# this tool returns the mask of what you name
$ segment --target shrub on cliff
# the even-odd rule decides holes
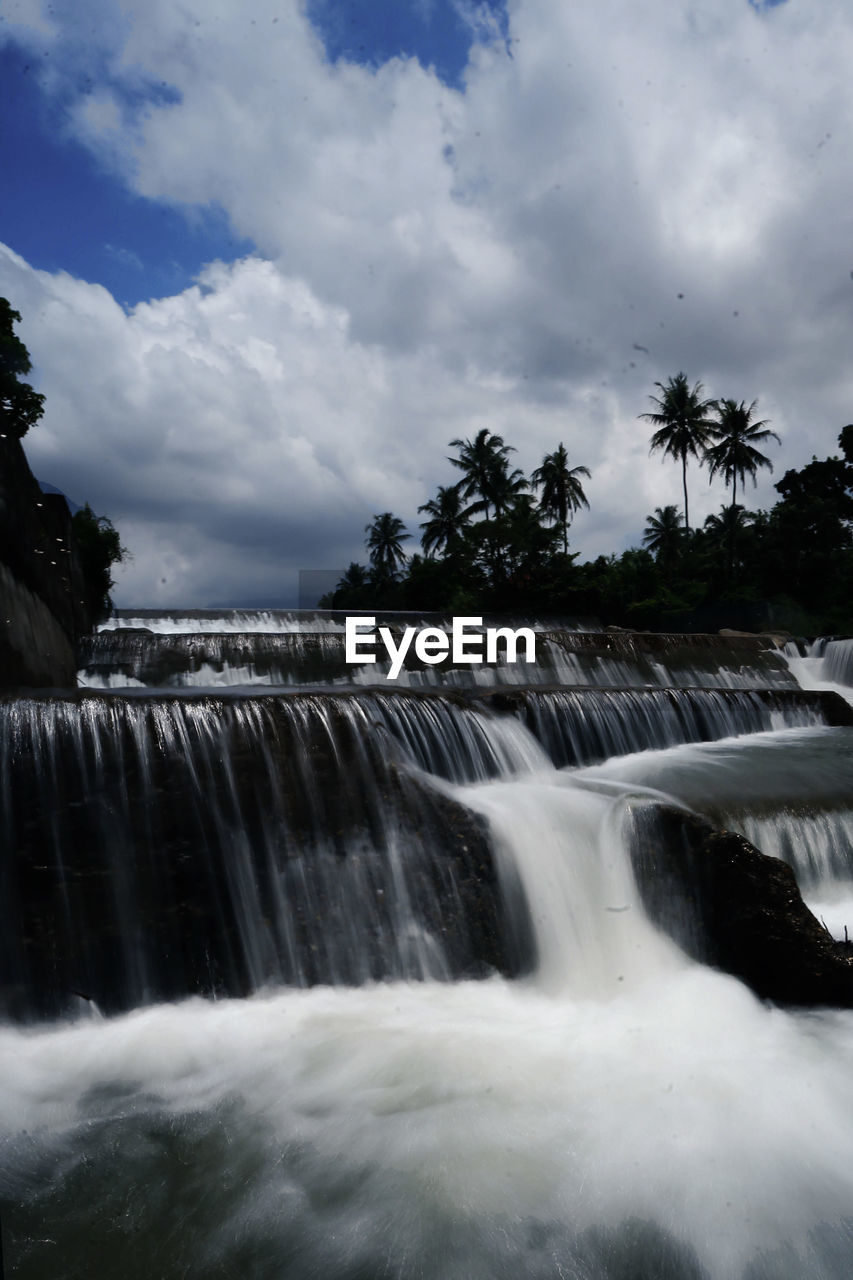
[[[121,544],[119,534],[108,517],[95,515],[87,502],[72,518],[72,525],[84,579],[86,604],[93,622],[97,623],[109,614],[112,608],[111,591],[113,584],[112,565],[122,561],[127,554],[127,550]]]
[[[12,308],[7,299],[0,297],[0,434],[20,439],[43,415],[44,396],[33,389],[28,383],[21,381],[22,376],[30,372],[31,364],[27,348],[14,333],[13,325],[21,320],[20,314]]]

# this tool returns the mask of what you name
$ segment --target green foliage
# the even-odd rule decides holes
[[[838,443],[842,450],[845,460],[849,463],[853,463],[853,424],[848,424],[842,430],[838,438]]]
[[[21,315],[12,308],[7,299],[0,297],[0,434],[20,439],[43,415],[44,396],[33,389],[31,385],[21,380],[32,368],[27,348],[14,333],[13,325],[21,321]]]
[[[95,515],[88,502],[72,518],[72,526],[84,580],[86,605],[94,622],[100,621],[108,615],[112,609],[111,590],[113,585],[112,566],[127,557],[127,550],[121,544],[119,534],[108,517]]]
[[[568,526],[574,513],[589,506],[580,480],[590,474],[585,466],[570,467],[566,448],[561,442],[527,478],[509,463],[512,447],[484,427],[471,439],[450,441],[457,453],[448,459],[463,475],[455,485],[442,486],[418,509],[428,517],[421,525],[423,555],[413,555],[406,566],[401,543],[409,536],[400,520],[389,512],[376,515],[366,531],[371,568],[352,564],[327,602],[338,608],[435,610],[463,614],[508,611],[599,618],[606,624],[657,629],[776,625],[807,632],[853,632],[853,423],[838,436],[843,458],[814,459],[800,470],[789,470],[775,486],[781,498],[770,511],[748,511],[736,501],[739,485],[771,462],[756,446],[779,437],[754,415],[757,402],[704,399],[700,381],[691,386],[682,372],[659,387],[655,411],[640,416],[657,425],[651,447],[681,462],[685,489],[684,520],[676,504],[659,507],[647,518],[642,546],[584,564],[568,553]],[[706,518],[702,529],[691,530],[687,519],[686,463],[693,456],[732,485],[732,502]]]

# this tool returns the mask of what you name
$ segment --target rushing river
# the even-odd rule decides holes
[[[61,1019],[10,1021],[0,1028],[0,1193],[6,1273],[26,1280],[309,1280],[519,1280],[797,1280],[847,1277],[853,1269],[853,1013],[826,1010],[795,1013],[760,1003],[739,981],[691,962],[644,918],[628,857],[632,814],[662,797],[690,807],[793,863],[806,899],[839,935],[853,923],[853,730],[828,727],[811,697],[710,682],[701,696],[682,689],[664,706],[659,687],[604,694],[606,671],[591,703],[565,685],[503,706],[435,694],[243,691],[232,700],[138,691],[7,701],[3,710],[6,840],[27,840],[53,870],[70,929],[78,918],[79,842],[99,847],[96,880],[117,929],[115,990],[129,1010],[105,1017],[91,991],[70,991]],[[229,955],[253,994],[165,1001],[155,998],[162,967],[136,909],[142,889],[177,911],[173,880],[156,859],[167,838],[200,881],[222,863],[229,896],[239,899]],[[473,980],[446,937],[441,912],[466,895],[466,871],[447,871],[435,842],[444,812],[429,797],[485,827],[509,913],[527,917],[533,960],[511,977],[482,971]],[[25,936],[1,952],[24,1000],[36,1000]],[[801,684],[832,683],[821,654],[789,656]],[[300,947],[340,985],[308,984]],[[330,919],[347,934],[346,948],[323,950]],[[155,812],[168,802],[170,779],[189,814]],[[346,896],[322,916],[341,882]]]

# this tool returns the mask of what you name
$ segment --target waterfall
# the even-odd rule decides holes
[[[462,783],[549,767],[546,757],[519,724],[437,699],[315,695],[266,698],[129,698],[84,696],[0,702],[6,848],[1,944],[12,1008],[33,1003],[46,1013],[63,1008],[75,991],[112,1010],[197,989],[241,994],[271,983],[361,982],[383,978],[447,978],[494,968],[511,973],[527,962],[515,953],[501,919],[509,910],[495,885],[488,844],[472,818],[421,779],[427,773]]]
[[[819,637],[812,642],[800,641],[790,641],[786,644],[784,656],[791,672],[801,687],[808,689],[827,689],[836,690],[848,701],[853,700],[853,639],[844,638]]]
[[[853,686],[853,639],[847,638],[835,640],[827,640],[822,643],[814,656],[820,656],[823,660],[823,676],[828,681],[847,686]]]
[[[476,664],[456,662],[450,657],[435,665],[423,663],[410,651],[397,678],[390,679],[390,663],[381,652],[375,662],[347,663],[341,615],[236,614],[230,618],[215,614],[201,618],[128,616],[81,642],[79,684],[96,689],[139,687],[203,688],[254,685],[290,687],[322,685],[476,689],[534,684],[597,688],[655,688],[794,689],[798,686],[783,656],[758,638],[659,636],[636,633],[586,632],[534,622],[536,661],[509,661],[501,648],[495,662]],[[405,625],[423,626],[425,620],[411,614],[377,616],[377,625],[385,621],[398,640]],[[439,616],[430,625],[446,631],[450,621]],[[513,630],[522,620],[503,620]]]
[[[346,615],[340,611],[315,609],[303,610],[273,609],[198,609],[179,611],[163,611],[152,609],[118,610],[99,626],[100,632],[131,630],[143,630],[162,635],[226,633],[241,635],[270,633],[285,634],[343,633]],[[449,616],[431,614],[426,617],[418,612],[386,611],[378,614],[378,620],[389,624],[449,627],[452,620]],[[520,619],[516,621],[501,616],[494,618],[484,617],[484,626],[493,620],[500,625],[526,625],[538,631],[550,630],[556,623],[552,620]],[[589,624],[560,618],[557,624],[563,630],[589,629]]]
[[[843,809],[810,814],[784,809],[771,814],[756,815],[746,814],[731,821],[747,838],[764,852],[788,863],[795,869],[799,883],[806,896],[814,889],[825,891],[830,885],[847,885],[849,896],[853,896],[853,810]]]
[[[0,1211],[7,1269],[22,1276],[212,1277],[463,1280],[644,1277],[671,1280],[846,1280],[853,1229],[853,1182],[846,1133],[853,1120],[853,1014],[768,1008],[738,980],[692,961],[647,918],[631,867],[637,827],[664,802],[741,833],[793,867],[810,904],[839,934],[853,918],[853,749],[849,707],[831,688],[803,689],[794,677],[827,654],[779,654],[758,637],[640,636],[537,621],[537,662],[443,669],[411,664],[396,682],[343,661],[341,619],[321,611],[186,611],[166,617],[137,609],[119,617],[80,650],[83,689],[0,699],[0,961],[4,1022],[0,1024]],[[415,625],[417,615],[396,615],[387,626]]]
[[[645,917],[631,870],[627,810],[611,797],[553,773],[521,787],[509,783],[458,791],[459,797],[489,820],[499,859],[519,875],[537,939],[537,986],[548,991],[567,991],[576,996],[602,998],[642,984],[650,975],[675,964],[675,949],[651,927]]]
[[[583,764],[612,757],[682,743],[711,740],[777,728],[815,725],[825,723],[823,708],[807,697],[786,695],[787,691],[671,690],[574,690],[545,691],[529,690],[517,704],[517,714],[546,749],[554,765]]]

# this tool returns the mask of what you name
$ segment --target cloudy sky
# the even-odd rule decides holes
[[[679,467],[648,456],[649,427],[638,420],[657,381],[683,370],[711,395],[753,400],[783,438],[774,473],[834,451],[839,429],[853,418],[853,13],[848,0],[789,0],[769,6],[742,0],[506,0],[57,0],[1,0],[0,14],[0,291],[18,311],[48,410],[24,443],[36,474],[113,519],[133,556],[115,591],[118,605],[295,604],[298,569],[341,568],[363,555],[363,526],[389,508],[417,532],[417,507],[456,475],[446,460],[449,440],[487,427],[513,444],[526,471],[563,440],[573,463],[590,467],[590,512],[577,516],[571,543],[585,558],[639,544],[647,513],[681,497]],[[725,491],[694,470],[691,516],[719,509]],[[755,504],[773,502],[771,478],[756,491]]]

